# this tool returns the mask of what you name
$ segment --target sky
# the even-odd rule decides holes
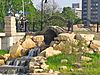
[[[60,8],[71,6],[70,7],[72,6],[72,3],[80,3],[80,8],[81,6],[82,1],[81,3],[81,1],[83,0],[55,0],[55,3],[56,1]],[[39,3],[41,3],[41,0],[33,0],[33,2],[35,6],[39,6]]]

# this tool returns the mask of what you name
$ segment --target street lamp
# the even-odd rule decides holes
[[[45,0],[45,2],[44,2],[44,0],[41,1],[41,31],[43,27],[43,7],[44,7],[44,3],[47,3],[47,0]],[[44,2],[44,3],[43,2]]]
[[[24,16],[24,0],[22,0],[23,12],[23,18]]]

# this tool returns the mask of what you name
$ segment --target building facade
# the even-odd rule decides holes
[[[80,4],[78,3],[72,3],[72,8],[76,15],[81,19],[82,19],[82,9],[80,8]]]
[[[80,4],[78,3],[72,3],[72,8],[79,8],[80,6]]]
[[[100,0],[82,0],[82,18],[85,26],[89,26],[91,22],[92,23],[95,23],[100,22]]]

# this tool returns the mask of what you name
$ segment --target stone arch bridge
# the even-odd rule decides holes
[[[66,32],[66,28],[64,28],[57,26],[49,26],[45,28],[42,32],[42,35],[43,33],[45,40],[44,41],[48,46],[51,42],[52,41],[53,41],[55,36],[56,37],[59,35],[57,34],[64,33]]]

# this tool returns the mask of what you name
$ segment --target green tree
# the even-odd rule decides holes
[[[7,4],[6,0],[0,0],[0,23],[4,21],[4,17],[6,14],[6,10]]]
[[[15,13],[23,10],[22,4],[22,0],[0,0],[0,22],[3,22],[4,20],[4,18],[7,14],[10,8],[11,8],[11,9],[14,13],[15,15]],[[24,0],[25,10],[25,12],[28,12],[27,16],[28,20],[32,23],[33,19],[34,18],[38,17],[35,15],[37,15],[37,11],[33,5],[32,0]]]
[[[75,24],[76,22],[79,18],[78,18],[73,10],[69,7],[64,7],[62,13],[61,13],[64,18],[68,20],[73,20],[74,22]]]

